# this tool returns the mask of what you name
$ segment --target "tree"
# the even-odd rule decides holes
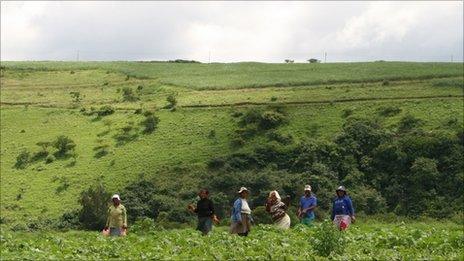
[[[287,59],[283,60],[286,62],[284,63],[294,63],[294,60]]]
[[[103,228],[106,224],[107,212],[109,206],[110,194],[104,188],[103,184],[99,183],[97,186],[88,188],[87,190],[82,192],[80,197],[79,202],[82,207],[79,213],[79,220],[85,229],[99,230]]]
[[[306,60],[310,63],[318,63],[321,61],[315,58],[310,58],[312,59]]]
[[[73,140],[66,136],[62,135],[61,135],[57,137],[57,139],[53,142],[53,146],[58,150],[56,153],[57,156],[62,156],[66,155],[69,151],[74,150],[74,149],[76,145]]]

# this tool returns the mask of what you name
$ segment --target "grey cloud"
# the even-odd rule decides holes
[[[463,60],[463,24],[462,2],[394,2],[390,3],[368,2],[150,2],[52,2],[32,3],[2,2],[1,60],[76,60],[76,52],[80,49],[80,58],[87,60],[139,60],[143,59],[160,60],[181,58],[207,61],[210,51],[213,61],[233,61],[254,60],[270,62],[280,62],[287,57],[300,61],[313,57],[322,58],[324,52],[328,52],[328,61],[397,60],[436,61],[448,61],[453,54],[455,60]]]

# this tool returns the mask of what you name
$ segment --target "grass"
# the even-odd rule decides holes
[[[91,260],[112,259],[136,260],[143,259],[179,260],[234,260],[246,258],[248,260],[325,260],[318,242],[322,231],[320,225],[316,223],[316,227],[309,228],[299,225],[287,231],[281,231],[269,226],[255,226],[250,235],[244,238],[228,234],[226,227],[215,228],[211,234],[205,237],[192,229],[170,230],[155,230],[147,231],[143,234],[135,234],[130,231],[128,236],[121,238],[105,238],[97,232],[80,231],[27,233],[21,232],[7,232],[2,234],[1,240],[2,246],[1,251],[2,259],[14,260],[25,259],[87,259]],[[354,224],[347,232],[341,234],[345,239],[340,253],[331,252],[330,259],[339,260],[353,259],[362,260],[384,260],[397,259],[416,260],[420,259],[443,260],[461,260],[464,256],[462,230],[458,224],[437,222],[427,223],[416,222],[408,223],[383,223],[378,222]]]

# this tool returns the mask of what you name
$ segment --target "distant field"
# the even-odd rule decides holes
[[[329,64],[272,64],[250,63],[224,64],[186,64],[119,62],[2,62],[1,90],[1,216],[9,222],[23,221],[38,216],[58,217],[65,211],[77,208],[76,199],[80,192],[101,177],[110,190],[117,191],[143,173],[153,175],[171,166],[185,166],[202,169],[209,158],[227,155],[235,151],[230,145],[236,126],[232,113],[237,110],[242,111],[254,106],[281,104],[289,114],[289,124],[280,128],[279,132],[290,134],[297,141],[308,138],[329,139],[336,135],[344,121],[343,113],[348,109],[356,116],[377,116],[379,108],[387,106],[401,108],[398,115],[383,119],[388,126],[395,126],[401,117],[410,114],[423,120],[426,129],[450,131],[449,122],[461,127],[463,123],[463,63],[411,63],[389,62]],[[74,166],[71,159],[57,160],[49,164],[37,162],[22,170],[14,168],[17,156],[25,147],[34,153],[39,150],[38,142],[51,140],[62,134],[75,140],[77,157]],[[141,134],[133,141],[121,146],[117,145],[114,137],[123,126],[132,125],[138,129],[143,116],[135,113],[136,109],[153,110],[160,120],[157,130],[151,134]],[[110,105],[117,109],[115,113],[101,119],[81,113],[81,109],[99,108],[104,105]],[[177,111],[165,110],[167,96],[172,94],[178,99]],[[103,144],[108,145],[110,154],[96,159],[94,148]],[[122,91],[125,87],[131,88],[138,101],[123,101]],[[180,177],[175,190],[192,189],[191,181]],[[75,102],[69,92],[79,92],[83,100]],[[68,185],[65,190],[60,190],[64,179]],[[245,151],[253,147],[251,143],[240,149]]]
[[[146,78],[159,80],[163,84],[196,89],[216,89],[295,86],[340,83],[376,82],[386,80],[403,80],[426,79],[448,77],[463,77],[463,63],[419,63],[397,62],[350,63],[320,64],[267,64],[261,63],[201,64],[151,63],[123,62],[5,62],[1,64],[9,69],[22,70],[51,70],[62,71],[92,69],[101,69],[141,78]]]

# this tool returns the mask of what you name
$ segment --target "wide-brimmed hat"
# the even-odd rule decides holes
[[[112,199],[116,199],[120,200],[120,196],[118,194],[114,194],[112,197]]]
[[[344,186],[340,186],[335,190],[337,191],[341,191],[346,192],[346,188]]]
[[[307,191],[311,191],[312,189],[310,185],[305,185],[304,190]]]
[[[239,194],[243,192],[243,191],[247,191],[249,190],[245,187],[241,187],[238,192]]]

